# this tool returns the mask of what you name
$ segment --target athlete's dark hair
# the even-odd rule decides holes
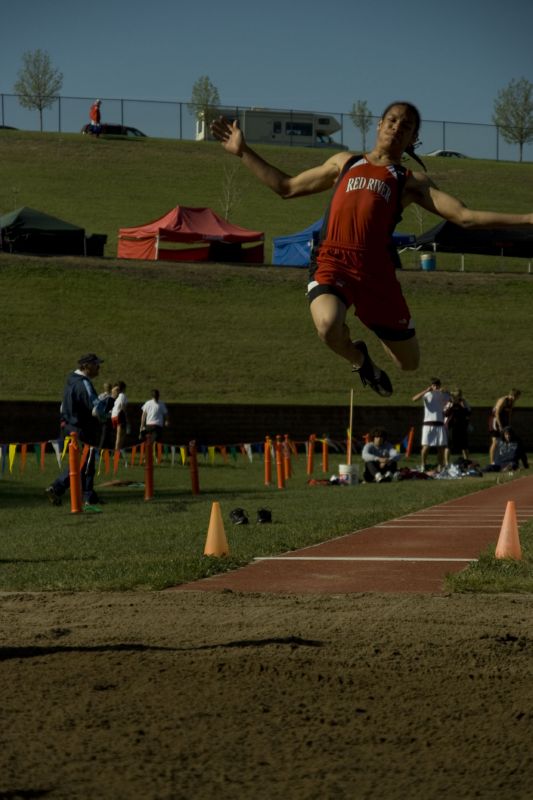
[[[421,116],[417,107],[408,101],[395,101],[388,104],[381,116],[382,120],[392,107],[397,106],[403,106],[407,108],[410,113],[415,117],[415,126],[414,135],[417,139],[421,123]],[[425,171],[427,171],[426,167],[422,160],[415,153],[414,149],[416,142],[413,144],[408,145],[405,151],[408,155],[420,164]]]

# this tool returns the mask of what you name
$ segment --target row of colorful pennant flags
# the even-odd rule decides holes
[[[33,452],[39,469],[44,470],[47,447],[49,444],[54,453],[59,469],[63,468],[63,463],[67,454],[70,437],[66,436],[63,440],[51,440],[35,443],[20,443],[0,444],[0,478],[4,475],[7,469],[12,475],[18,453],[19,459],[19,472],[23,473],[26,467],[29,453]],[[98,476],[102,473],[109,474],[112,466],[115,475],[121,465],[125,467],[143,465],[145,456],[145,442],[119,451],[103,450],[96,449],[97,466],[96,471]],[[236,462],[239,453],[253,463],[254,454],[264,454],[265,442],[256,442],[231,445],[196,445],[197,453],[203,457],[207,463],[214,464],[217,450],[221,455],[225,463],[230,457]],[[188,447],[181,445],[170,445],[157,442],[153,444],[154,464],[160,464],[164,461],[170,461],[172,467],[179,462],[184,466],[188,461]],[[344,452],[343,447],[333,440],[313,437],[313,442],[328,445],[338,452]],[[293,455],[298,456],[298,445],[304,445],[307,454],[310,441],[301,442],[285,439]],[[396,446],[398,450],[408,448],[408,436]],[[274,444],[271,439],[272,457],[274,454]],[[85,454],[90,448],[86,445],[84,450]]]
[[[62,440],[50,440],[38,443],[20,443],[0,444],[0,475],[4,475],[7,469],[12,475],[18,455],[20,473],[24,473],[30,453],[34,455],[38,468],[44,471],[47,445],[53,450],[59,469],[62,468],[68,450],[69,436]],[[96,450],[97,462],[97,475],[103,470],[108,475],[112,466],[115,473],[120,465],[129,466],[141,465],[145,462],[145,443],[118,451],[111,451],[107,449]],[[223,446],[213,446],[197,445],[197,452],[213,465],[217,449],[226,462],[229,458],[237,460],[239,453],[252,462],[254,453],[261,453],[264,445],[260,443],[244,443],[239,445]],[[185,465],[188,459],[188,448],[185,446],[154,443],[154,464],[161,464],[163,460],[170,461],[172,466],[180,462]]]

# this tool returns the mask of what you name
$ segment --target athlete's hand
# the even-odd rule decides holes
[[[213,121],[210,126],[211,133],[222,145],[227,152],[238,156],[242,155],[244,147],[244,136],[238,125],[238,119],[231,122],[225,117],[221,116]]]

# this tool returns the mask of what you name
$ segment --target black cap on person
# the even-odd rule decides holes
[[[89,364],[99,364],[103,363],[103,360],[99,358],[96,354],[92,353],[83,355],[79,358],[78,363],[80,367]]]

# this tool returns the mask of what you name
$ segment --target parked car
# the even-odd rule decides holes
[[[426,154],[426,156],[446,157],[467,158],[467,156],[459,152],[455,151],[439,149]]]
[[[105,136],[114,136],[130,138],[146,137],[146,135],[138,129],[133,127],[116,124],[102,123],[100,127],[100,135]],[[87,124],[82,127],[81,133],[86,134],[91,134],[91,124]]]

